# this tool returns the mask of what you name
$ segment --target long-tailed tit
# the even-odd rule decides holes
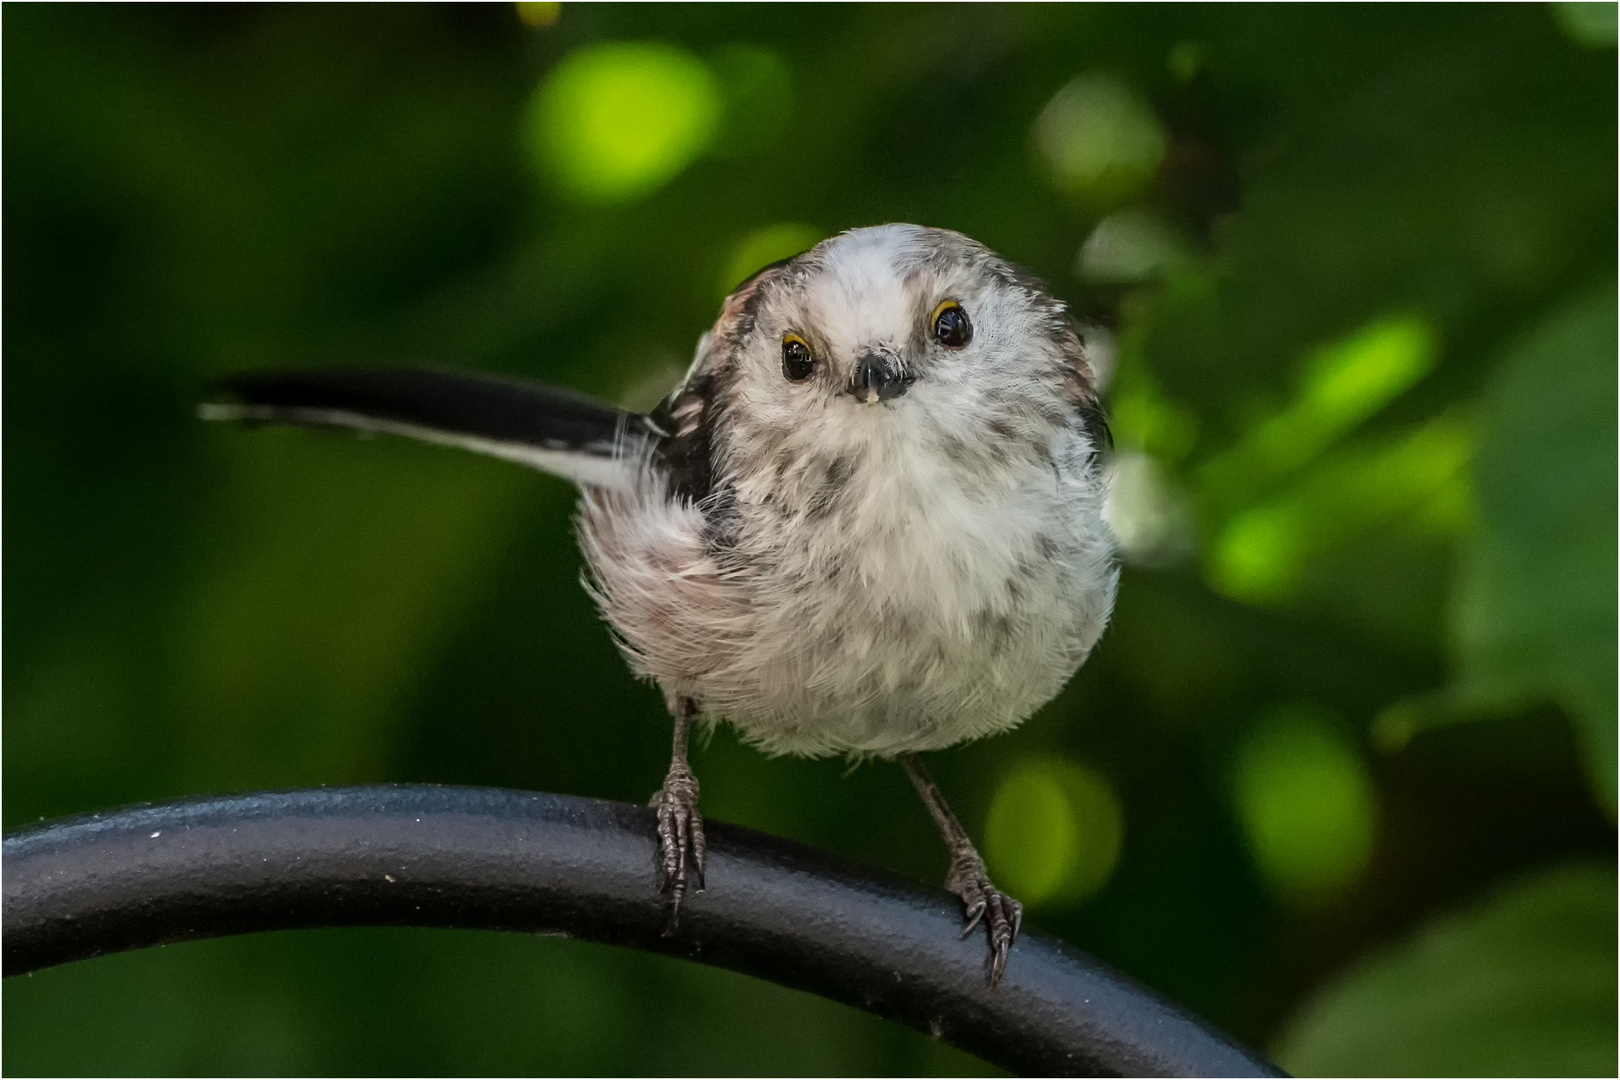
[[[1086,352],[1065,307],[1032,277],[961,234],[906,224],[853,230],[757,273],[731,293],[684,379],[647,417],[534,384],[424,370],[368,369],[243,375],[227,383],[238,402],[204,406],[208,418],[330,425],[411,436],[503,457],[572,479],[582,490],[577,533],[589,567],[588,585],[632,669],[662,688],[675,719],[673,762],[658,794],[658,883],[674,922],[687,892],[704,888],[704,836],[686,744],[694,721],[727,722],[766,753],[894,758],[906,769],[951,849],[947,886],[964,901],[965,934],[984,921],[991,986],[1000,979],[1021,919],[1021,904],[992,885],[983,861],[916,755],[1012,728],[1055,695],[1086,658],[1108,621],[1117,583],[1114,539],[1102,518],[1104,484],[1098,458],[1107,434]]]

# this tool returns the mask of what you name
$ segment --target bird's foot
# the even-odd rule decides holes
[[[672,764],[661,788],[649,802],[657,811],[658,859],[658,886],[668,905],[669,917],[664,936],[672,934],[678,923],[680,905],[689,892],[703,892],[706,848],[702,820],[698,810],[699,784],[695,775],[683,760]]]
[[[996,888],[989,878],[984,862],[969,842],[953,849],[951,866],[945,886],[961,897],[964,905],[964,925],[962,937],[966,939],[982,921],[988,937],[987,978],[991,989],[999,983],[1005,971],[1010,947],[1016,939],[1021,925],[1022,907],[1020,902]]]

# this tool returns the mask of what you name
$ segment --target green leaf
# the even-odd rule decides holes
[[[1277,496],[1231,515],[1211,545],[1207,565],[1210,580],[1220,592],[1252,604],[1282,606],[1295,598],[1310,565],[1330,553],[1381,532],[1398,530],[1407,535],[1449,535],[1462,531],[1468,522],[1466,468],[1472,449],[1471,427],[1463,416],[1450,412],[1397,436],[1363,440],[1329,453]]]
[[[1546,698],[1561,703],[1579,723],[1592,779],[1613,814],[1616,784],[1616,493],[1616,324],[1614,291],[1611,286],[1559,312],[1506,356],[1488,392],[1475,471],[1479,526],[1468,554],[1451,624],[1462,699],[1484,705],[1512,706]]]
[[[1226,509],[1251,505],[1285,478],[1299,471],[1406,392],[1433,368],[1437,334],[1425,320],[1409,315],[1393,315],[1373,321],[1347,337],[1322,347],[1306,359],[1295,397],[1287,407],[1253,427],[1236,446],[1204,464],[1201,479],[1207,496]]]
[[[1300,1076],[1596,1076],[1616,1073],[1616,882],[1613,867],[1575,865],[1544,872],[1507,889],[1473,910],[1435,921],[1404,942],[1358,964],[1308,1004],[1275,1045],[1275,1057],[1283,1067]]]

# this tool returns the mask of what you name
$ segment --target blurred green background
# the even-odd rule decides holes
[[[397,441],[204,426],[193,413],[207,379],[246,368],[421,362],[532,376],[645,408],[673,382],[730,285],[756,267],[848,227],[905,220],[962,230],[1029,267],[1096,326],[1117,439],[1111,512],[1127,559],[1114,625],[1070,688],[1015,733],[938,754],[937,777],[1034,925],[1084,947],[1307,1075],[1616,1073],[1616,70],[1615,5],[1275,6],[8,6],[4,7],[4,826],[139,800],[301,785],[412,781],[501,785],[643,802],[666,767],[668,722],[656,692],[631,680],[581,589],[567,485],[505,464]],[[854,1011],[725,972],[568,941],[470,933],[330,930],[198,943],[70,965],[4,985],[4,1071],[20,1074],[978,1073],[986,1064]],[[694,755],[706,812],[939,882],[946,855],[897,768],[763,758],[723,731]]]

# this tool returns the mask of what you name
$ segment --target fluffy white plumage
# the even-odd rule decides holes
[[[850,231],[746,283],[731,299],[663,416],[676,452],[654,455],[639,439],[626,442],[620,460],[631,483],[586,489],[579,525],[595,595],[632,665],[674,699],[690,698],[770,753],[884,755],[937,748],[1011,728],[1058,692],[1086,657],[1107,623],[1117,580],[1113,538],[1101,515],[1100,433],[1089,367],[1063,307],[1018,270],[961,235],[910,225]],[[864,356],[886,356],[910,382],[901,395],[871,403],[847,392]],[[961,348],[946,348],[930,335],[931,320],[943,302],[957,302],[972,321],[972,338]],[[800,383],[784,376],[782,346],[791,334],[810,344],[816,371]]]

